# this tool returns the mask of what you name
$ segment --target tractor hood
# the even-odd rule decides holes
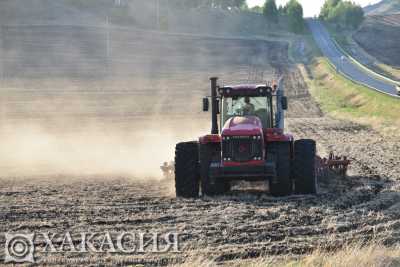
[[[243,116],[239,116],[237,117],[233,117],[227,120],[222,130],[222,135],[225,136],[237,136],[244,135],[242,136],[255,135],[263,135],[263,128],[262,123],[258,117],[254,116],[249,116],[241,117]]]

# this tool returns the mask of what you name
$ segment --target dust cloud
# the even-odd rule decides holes
[[[112,1],[59,1],[39,0],[31,1],[1,1],[0,36],[1,40],[0,143],[0,158],[1,176],[10,177],[53,175],[89,176],[94,175],[124,176],[140,178],[158,178],[162,175],[159,167],[163,162],[173,160],[176,142],[194,140],[209,131],[209,115],[201,113],[201,98],[209,93],[209,76],[219,76],[230,82],[248,82],[253,69],[268,81],[274,69],[268,63],[273,55],[280,49],[285,53],[287,48],[282,43],[245,39],[233,39],[215,38],[215,35],[225,35],[262,34],[264,27],[254,27],[258,32],[246,31],[250,23],[264,23],[261,16],[250,14],[239,16],[230,16],[219,10],[173,10],[161,3],[160,10],[163,15],[158,24],[155,15],[153,2],[134,1],[119,8],[113,7]],[[228,20],[221,20],[221,16],[225,16]]]
[[[100,129],[86,128],[74,133],[51,133],[42,128],[35,125],[22,125],[17,127],[2,127],[0,134],[2,152],[0,156],[0,166],[3,177],[15,177],[60,175],[83,176],[97,175],[106,176],[120,176],[138,179],[161,178],[159,167],[163,161],[173,159],[173,151],[175,144],[184,136],[178,136],[167,130],[155,131],[151,129],[133,132],[117,132],[115,129],[106,133]]]

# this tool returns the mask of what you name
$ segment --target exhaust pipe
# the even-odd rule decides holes
[[[212,123],[211,134],[219,134],[218,122],[218,118],[217,114],[218,110],[217,89],[217,84],[218,78],[216,77],[212,77],[211,79],[210,77],[211,85],[211,116]]]
[[[284,109],[282,104],[282,100],[284,97],[284,92],[283,81],[283,77],[279,78],[276,90],[277,100],[277,110],[275,120],[275,127],[277,128],[284,129]]]

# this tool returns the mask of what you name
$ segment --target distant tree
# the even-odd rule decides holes
[[[358,27],[362,22],[364,18],[364,14],[363,9],[359,6],[351,2],[340,2],[332,11],[328,19],[343,28],[351,28],[353,29]]]
[[[247,4],[247,1],[245,0],[242,1],[236,0],[237,1],[236,6],[241,10],[249,10],[249,8]]]
[[[320,17],[320,19],[326,20],[328,17],[331,11],[338,5],[341,0],[326,0],[324,3],[324,4],[321,9],[319,17]]]
[[[290,0],[287,4],[285,8],[287,9],[286,14],[288,18],[289,30],[295,33],[303,33],[305,27],[304,23],[303,12],[303,8],[301,4],[296,0]]]
[[[267,0],[264,5],[263,12],[264,16],[266,17],[268,21],[275,23],[279,22],[278,21],[278,15],[279,17],[278,11],[275,0]]]
[[[343,28],[352,29],[357,28],[361,24],[364,19],[364,12],[361,6],[349,1],[335,0],[327,0],[321,10],[319,18],[323,20],[336,25],[339,28]]]
[[[278,9],[278,13],[281,17],[282,16],[286,15],[287,10],[286,7],[287,6],[279,5]]]
[[[358,28],[364,20],[365,16],[365,14],[363,8],[359,5],[355,5],[353,2],[353,5],[351,9],[350,8],[350,13],[348,17],[347,18],[349,25],[354,28]]]
[[[255,6],[251,8],[250,7],[250,11],[261,14],[263,13],[263,7],[259,6]]]

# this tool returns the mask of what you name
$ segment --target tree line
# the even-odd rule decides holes
[[[280,21],[287,21],[289,30],[295,33],[303,33],[305,29],[305,24],[303,16],[303,6],[296,0],[291,0],[284,5],[277,7],[275,0],[266,0],[263,6],[257,6],[250,8],[248,8],[246,0],[168,0],[169,5],[173,7],[182,9],[205,8],[215,8],[229,10],[249,11],[263,14],[269,24],[279,24]],[[326,0],[320,12],[319,18],[327,22],[332,23],[341,28],[357,28],[362,22],[364,18],[364,13],[362,7],[352,2],[344,0]]]
[[[319,17],[320,19],[333,24],[342,29],[355,29],[364,21],[364,12],[361,6],[350,1],[338,0],[326,0],[321,10]],[[296,0],[290,0],[286,5],[277,7],[275,0],[266,0],[266,1],[263,7],[257,6],[251,9],[255,12],[263,13],[269,22],[274,23],[278,23],[280,17],[284,17],[288,20],[289,30],[296,33],[301,33],[305,30],[305,25],[303,17],[303,9],[301,4]]]
[[[275,0],[266,0],[265,4],[261,8],[260,6],[256,6],[252,8],[248,8],[246,0],[169,0],[169,5],[173,7],[182,9],[205,8],[217,8],[227,10],[231,10],[250,11],[262,14],[263,13],[269,24],[278,24],[281,17],[287,19],[290,31],[297,33],[302,33],[304,29],[303,8],[297,0],[291,0],[284,6],[277,7]]]

